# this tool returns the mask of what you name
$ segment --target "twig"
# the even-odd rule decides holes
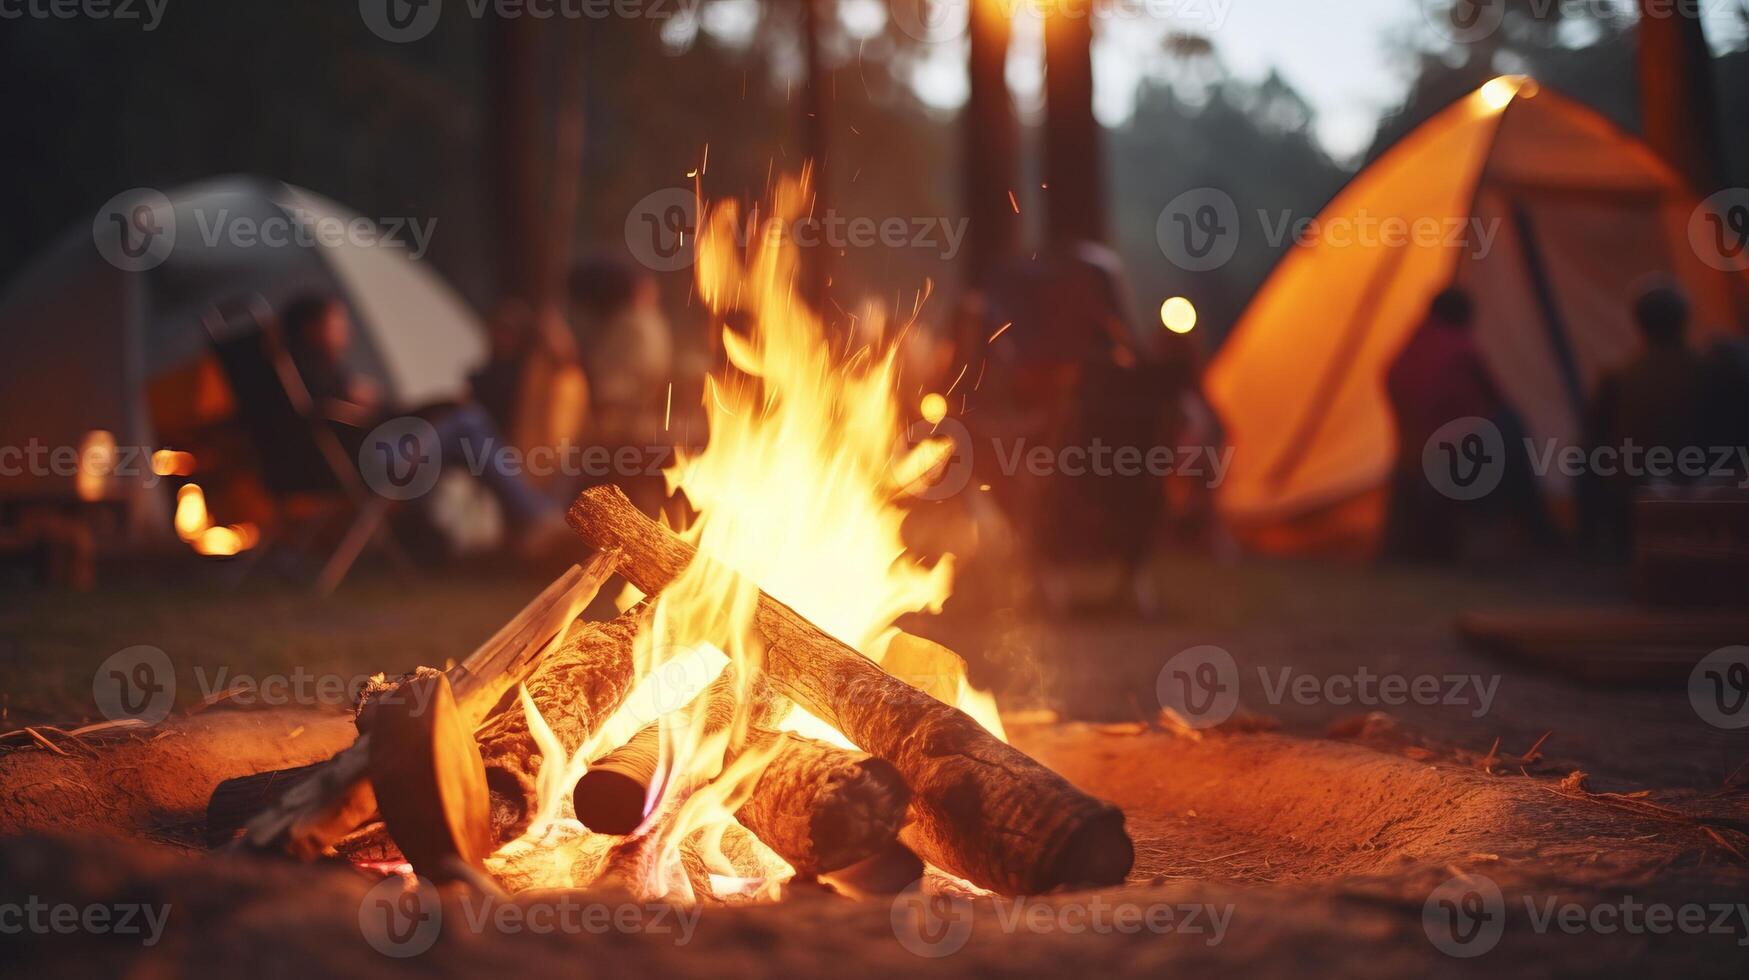
[[[34,728],[27,726],[24,730],[36,741],[45,748],[56,754],[67,758],[69,754],[40,733]]]

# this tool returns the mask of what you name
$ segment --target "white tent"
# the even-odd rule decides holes
[[[351,305],[357,325],[353,355],[359,370],[378,379],[393,405],[407,408],[463,394],[468,373],[485,357],[485,339],[476,315],[429,266],[410,257],[411,245],[380,242],[380,229],[317,194],[274,180],[232,175],[141,198],[159,202],[150,220],[173,231],[145,268],[127,269],[103,234],[106,222],[127,223],[141,204],[121,197],[115,211],[75,225],[9,284],[0,299],[0,446],[78,447],[91,430],[109,431],[123,447],[156,446],[143,392],[150,379],[186,366],[205,355],[208,341],[198,318],[209,305],[260,293],[276,310],[301,293],[317,291],[338,295]],[[56,499],[75,495],[73,478],[10,465],[0,472],[0,499]]]

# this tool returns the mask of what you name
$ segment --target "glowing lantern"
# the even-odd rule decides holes
[[[1197,324],[1197,312],[1193,304],[1186,297],[1176,296],[1163,301],[1160,310],[1161,322],[1166,329],[1176,334],[1188,334]]]

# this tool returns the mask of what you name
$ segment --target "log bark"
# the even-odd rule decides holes
[[[911,823],[901,838],[923,859],[983,887],[1010,893],[1038,893],[1067,885],[1120,883],[1133,862],[1133,847],[1124,829],[1122,811],[1077,790],[1061,777],[990,734],[969,716],[899,681],[780,602],[760,592],[754,623],[766,646],[767,672],[774,685],[866,750],[892,763],[912,789]],[[649,595],[667,586],[695,556],[695,549],[640,513],[617,487],[597,487],[580,494],[568,514],[573,527],[593,548],[621,550],[620,572]]]
[[[896,841],[910,802],[910,791],[897,769],[888,761],[794,734],[757,729],[749,739],[746,751],[772,753],[748,800],[735,812],[738,821],[794,868],[799,876],[812,876],[835,871],[869,858]]]
[[[330,759],[284,770],[273,770],[227,779],[215,788],[208,802],[206,812],[205,841],[208,847],[219,847],[236,839],[249,820],[280,800],[289,789],[327,764]]]
[[[578,622],[526,683],[528,692],[568,755],[576,752],[621,705],[635,682],[634,639],[648,607],[641,603],[609,623]],[[519,837],[535,815],[537,778],[543,758],[518,697],[510,697],[476,734],[486,766],[486,779],[491,798],[493,832],[500,843]]]
[[[572,622],[616,569],[616,557],[605,551],[560,576],[496,634],[461,663],[447,671],[459,714],[470,729],[475,728],[504,696],[532,672],[568,622]],[[368,710],[359,715],[360,739],[287,787],[284,793],[248,822],[236,844],[252,850],[283,852],[306,860],[330,853],[335,842],[370,819],[376,811],[376,799],[367,777],[369,762]]]

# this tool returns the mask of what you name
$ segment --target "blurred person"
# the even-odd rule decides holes
[[[527,303],[517,298],[508,298],[500,303],[487,321],[488,357],[485,363],[470,376],[470,387],[474,398],[504,430],[514,429],[520,401],[519,388],[526,364],[537,344],[534,315]]]
[[[1708,376],[1704,414],[1709,422],[1707,445],[1721,447],[1749,447],[1749,339],[1736,335],[1717,341],[1707,354]]]
[[[1161,527],[1166,502],[1162,477],[1136,461],[1157,446],[1172,446],[1186,377],[1139,340],[1120,258],[1107,247],[1085,242],[1052,251],[1021,269],[1016,289],[989,298],[990,310],[1009,324],[1018,352],[1012,372],[1012,396],[1034,420],[1029,440],[1049,447],[1058,463],[1038,478],[1016,520],[1033,543],[1047,602],[1059,608],[1085,604],[1124,606],[1147,614],[1156,606],[1146,566]]]
[[[590,380],[592,429],[602,441],[615,445],[632,445],[659,438],[668,387],[673,378],[674,352],[670,328],[661,310],[656,280],[647,272],[615,259],[600,259],[580,264],[570,278],[573,324],[586,375]]]
[[[1633,359],[1606,374],[1596,388],[1586,414],[1586,457],[1596,459],[1598,449],[1620,454],[1631,445],[1643,451],[1657,446],[1679,455],[1687,446],[1705,448],[1709,434],[1708,397],[1716,368],[1685,342],[1690,312],[1686,296],[1672,283],[1659,281],[1643,290],[1634,304],[1634,318],[1642,337],[1642,349]],[[1636,487],[1646,482],[1646,474],[1623,472],[1619,466],[1614,474],[1588,473],[1581,487],[1581,513],[1585,541],[1606,555],[1625,556],[1631,546],[1632,502]],[[1685,483],[1684,475],[1674,470],[1663,479]]]
[[[562,450],[577,443],[588,420],[588,381],[578,360],[571,331],[556,310],[538,317],[525,302],[513,297],[502,302],[488,321],[489,354],[486,363],[469,377],[473,396],[524,454],[539,446]],[[570,490],[573,474],[562,472],[529,473],[529,478],[548,489]]]
[[[1513,522],[1542,544],[1553,535],[1522,446],[1522,427],[1496,385],[1473,335],[1474,304],[1467,292],[1453,285],[1434,295],[1427,314],[1386,371],[1386,388],[1396,429],[1397,453],[1381,550],[1388,556],[1413,560],[1451,561],[1460,557],[1467,545],[1483,531],[1486,517]],[[1499,487],[1478,502],[1455,501],[1432,484],[1424,468],[1424,452],[1433,435],[1451,422],[1475,418],[1494,426],[1501,434],[1506,457]]]
[[[308,295],[290,302],[282,316],[289,352],[320,416],[365,431],[392,417],[381,388],[349,363],[353,328],[348,308],[339,298],[329,295]],[[540,494],[519,475],[497,465],[485,465],[477,475],[498,502],[524,550],[537,550],[566,533],[561,509],[556,502]],[[437,434],[439,458],[456,465],[506,444],[496,423],[477,402],[427,406],[408,414],[426,419]]]

